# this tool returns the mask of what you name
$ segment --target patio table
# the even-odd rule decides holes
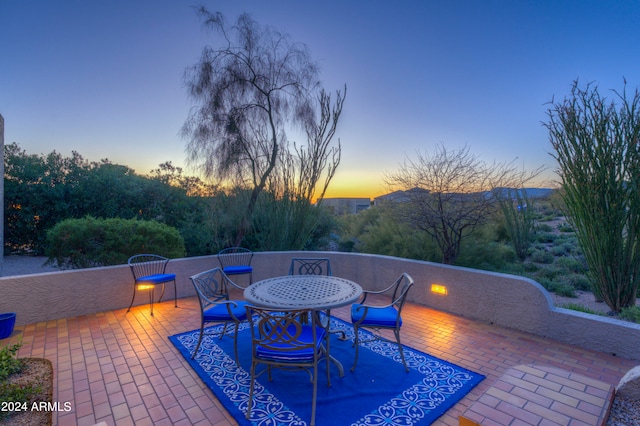
[[[355,303],[362,294],[362,287],[355,282],[339,277],[319,275],[288,275],[263,280],[253,283],[244,290],[244,299],[251,304],[261,307],[286,310],[308,309],[316,314],[320,311],[326,311],[329,319],[331,309]],[[344,369],[341,363],[330,355],[328,345],[326,351],[328,357],[338,368],[341,378],[344,374]]]

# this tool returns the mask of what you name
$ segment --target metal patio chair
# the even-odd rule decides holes
[[[176,275],[171,273],[166,273],[166,268],[170,259],[156,254],[138,254],[129,258],[128,261],[134,280],[134,289],[131,302],[127,312],[129,312],[135,299],[136,294],[136,290],[149,290],[151,316],[153,316],[153,308],[155,287],[162,284],[162,291],[158,300],[158,304],[162,300],[165,290],[166,283],[173,282],[174,288],[174,293],[175,307],[177,307],[177,298]]]
[[[252,284],[252,268],[251,263],[253,255],[252,251],[248,249],[240,247],[230,247],[220,251],[217,256],[223,270],[226,275],[236,275],[249,274],[249,284]]]
[[[332,276],[332,273],[330,259],[326,258],[292,258],[288,275],[321,275]],[[308,320],[303,318],[303,322]]]
[[[280,310],[263,308],[247,305],[246,310],[251,331],[252,347],[252,360],[250,372],[251,380],[246,418],[250,420],[253,401],[255,380],[266,371],[268,375],[268,380],[272,380],[271,368],[278,368],[286,370],[295,370],[302,369],[307,371],[310,377],[313,389],[312,394],[311,425],[315,425],[318,372],[318,363],[322,357],[326,358],[327,379],[329,380],[329,357],[324,355],[323,343],[328,335],[327,331],[315,314],[309,315],[309,310],[296,310],[285,312]],[[312,318],[311,324],[304,324],[299,319],[304,316]],[[256,367],[261,363],[267,366],[259,372]]]
[[[405,302],[408,292],[414,283],[412,277],[404,272],[395,282],[385,289],[378,291],[364,291],[362,300],[359,303],[352,305],[351,314],[351,321],[354,327],[355,338],[354,342],[355,350],[355,359],[351,371],[354,371],[358,360],[359,344],[375,340],[391,341],[380,334],[380,330],[386,329],[393,330],[401,359],[406,371],[409,371],[406,362],[402,345],[400,339],[400,331],[402,324],[401,312]],[[382,294],[390,291],[393,290],[390,304],[379,306],[365,304],[368,294]],[[360,328],[365,329],[369,329],[373,332],[372,339],[362,341],[359,332]]]
[[[330,259],[326,258],[292,258],[288,275],[323,275],[332,276],[332,273]]]
[[[239,324],[247,319],[245,307],[248,304],[242,300],[230,300],[229,293],[229,288],[232,287],[243,290],[243,287],[236,284],[225,274],[221,268],[215,268],[213,269],[199,273],[190,277],[196,291],[199,301],[201,317],[200,332],[197,345],[191,356],[192,360],[196,356],[201,344],[204,335],[224,337],[227,333],[227,327],[232,324],[234,327],[234,350],[236,362],[238,364],[237,339]],[[206,332],[205,326],[212,323],[224,323],[223,331],[218,332]]]

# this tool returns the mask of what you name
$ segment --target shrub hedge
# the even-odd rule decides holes
[[[184,257],[186,253],[183,239],[176,229],[155,221],[113,218],[109,219],[98,219],[91,217],[80,219],[68,219],[59,223],[49,230],[47,234],[47,249],[46,254],[51,262],[56,262],[62,268],[83,268],[125,264],[131,255],[146,253],[158,254],[170,258],[177,258]]]

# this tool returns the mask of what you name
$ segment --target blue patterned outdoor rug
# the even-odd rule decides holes
[[[485,378],[478,374],[406,346],[404,352],[411,372],[406,372],[401,362],[396,345],[381,341],[363,344],[360,349],[359,359],[355,372],[350,371],[355,353],[352,345],[354,334],[352,325],[336,318],[332,318],[331,330],[344,330],[349,340],[341,341],[333,333],[330,344],[330,353],[341,362],[345,370],[345,376],[340,378],[336,366],[331,363],[331,387],[327,386],[326,369],[324,361],[319,367],[316,424],[320,426],[329,425],[430,425]],[[297,426],[307,425],[310,419],[312,387],[308,374],[303,371],[291,371],[273,370],[273,380],[269,382],[266,374],[258,378],[250,422],[245,417],[249,393],[251,354],[250,332],[247,323],[242,323],[238,343],[240,367],[235,362],[232,337],[228,335],[222,339],[205,336],[195,361],[190,358],[197,342],[199,329],[168,337],[240,425]]]

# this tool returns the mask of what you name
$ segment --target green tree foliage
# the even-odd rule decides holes
[[[131,219],[127,220],[118,218],[104,219],[98,219],[91,217],[80,219],[68,219],[61,222],[47,232],[47,256],[61,267],[74,268],[82,268],[124,264],[131,255],[146,253],[152,253],[162,255],[169,258],[180,258],[186,256],[184,241],[176,229],[155,221],[150,221]]]
[[[513,264],[516,260],[516,254],[512,246],[497,241],[498,233],[498,226],[491,223],[487,223],[463,241],[460,254],[455,265],[491,271],[501,271],[505,272],[513,268]]]
[[[70,157],[65,157],[54,151],[47,155],[32,155],[21,149],[16,143],[5,146],[5,246],[9,251],[26,251],[43,254],[46,246],[46,232],[64,219],[84,217],[88,215],[98,218],[113,218],[155,220],[185,231],[188,248],[204,248],[203,235],[192,231],[206,220],[206,198],[217,190],[196,178],[183,177],[181,170],[168,163],[163,164],[149,177],[137,175],[132,169],[103,160],[99,162],[89,162],[76,152]],[[206,253],[189,251],[193,255]],[[189,193],[196,194],[190,198]]]
[[[441,262],[442,256],[436,241],[426,232],[414,229],[397,213],[397,206],[393,204],[384,204],[376,206],[353,215],[344,215],[339,218],[340,231],[342,238],[340,242],[340,247],[347,251],[387,255],[434,262]],[[498,242],[498,228],[492,216],[487,223],[463,241],[456,265],[493,271],[514,272],[515,251],[509,246]]]
[[[80,154],[74,152],[72,157],[66,158],[55,152],[47,155],[29,155],[15,143],[6,147],[5,154],[5,234],[6,248],[13,252],[21,250],[44,255],[47,245],[46,232],[65,219],[81,219],[89,216],[99,219],[119,218],[124,219],[153,220],[177,229],[183,237],[188,256],[215,254],[223,248],[233,245],[237,239],[251,191],[239,187],[226,191],[205,183],[196,177],[185,176],[180,168],[166,162],[146,176],[136,175],[132,169],[103,160],[97,163],[84,160]],[[245,236],[245,246],[255,250],[280,250],[325,248],[333,225],[325,211],[304,198],[265,191],[260,200],[260,208],[249,219],[253,224]]]
[[[441,256],[433,239],[427,233],[414,230],[405,222],[400,219],[392,207],[378,206],[362,211],[355,215],[345,215],[340,218],[342,237],[341,247],[349,247],[353,251],[365,253],[378,254],[401,257],[419,260],[438,261]]]
[[[560,102],[552,104],[548,112],[549,119],[546,124],[559,166],[558,172],[560,176],[568,218],[575,231],[595,286],[594,293],[598,293],[613,311],[619,312],[626,307],[634,306],[640,280],[640,158],[640,94],[637,89],[632,97],[628,97],[625,90],[610,101],[599,93],[597,86],[588,85],[583,90],[575,81],[570,95]]]

